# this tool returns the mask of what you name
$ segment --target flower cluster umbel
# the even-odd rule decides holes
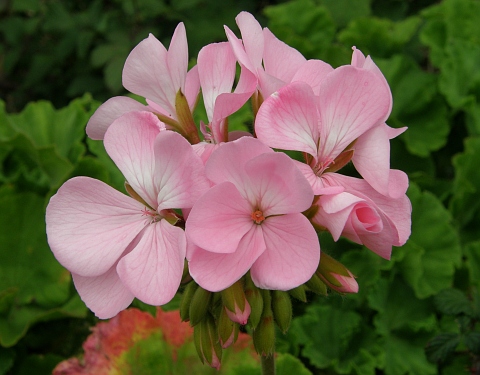
[[[404,172],[390,169],[390,140],[405,131],[385,125],[392,106],[391,92],[385,78],[372,60],[354,47],[351,64],[334,68],[321,60],[307,60],[297,51],[276,38],[267,28],[262,28],[252,15],[243,11],[237,17],[241,40],[225,26],[227,42],[206,45],[199,53],[196,66],[189,70],[186,31],[181,22],[176,29],[168,50],[152,34],[135,47],[127,58],[123,72],[123,84],[129,91],[146,99],[145,105],[128,97],[114,97],[101,105],[88,122],[86,132],[91,139],[103,140],[106,151],[125,177],[128,196],[97,180],[87,177],[76,177],[67,181],[50,200],[46,215],[48,242],[58,261],[72,273],[74,283],[83,301],[99,318],[110,318],[129,306],[134,297],[152,306],[170,302],[183,282],[182,317],[196,327],[195,338],[200,357],[214,367],[219,367],[221,348],[234,342],[239,326],[249,322],[254,330],[255,346],[260,353],[269,354],[273,349],[273,320],[285,331],[291,319],[290,295],[304,300],[305,289],[325,294],[327,286],[341,293],[357,292],[358,286],[352,273],[328,255],[321,254],[317,231],[329,231],[335,240],[342,236],[367,247],[382,257],[389,259],[393,246],[402,246],[410,235],[411,206],[406,194],[408,179]],[[228,132],[228,118],[250,100],[255,118],[253,132]],[[192,114],[201,92],[208,119],[197,125]],[[361,178],[351,177],[338,172],[351,161]],[[298,151],[303,160],[295,160],[278,150]]]

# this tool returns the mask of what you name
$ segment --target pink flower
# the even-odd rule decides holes
[[[320,251],[318,239],[315,231],[302,212],[310,207],[313,199],[313,193],[308,183],[288,156],[282,153],[276,153],[256,139],[248,137],[243,137],[236,141],[224,144],[211,155],[206,165],[206,175],[215,185],[196,202],[189,215],[186,225],[186,232],[190,248],[187,254],[190,272],[195,281],[206,290],[219,291],[225,289],[238,280],[250,269],[253,282],[260,288],[286,290],[291,289],[309,280],[318,266]]]
[[[76,288],[87,306],[101,318],[110,318],[128,306],[134,297],[153,305],[165,304],[173,298],[179,286],[183,271],[186,248],[185,231],[173,225],[180,219],[172,208],[191,208],[196,200],[210,186],[204,175],[204,166],[186,140],[176,133],[165,130],[162,124],[151,112],[130,112],[117,119],[107,130],[104,141],[106,150],[127,179],[132,198],[122,194],[100,181],[86,177],[76,177],[66,182],[50,200],[46,216],[48,241],[53,252],[59,262],[72,273]]]
[[[369,71],[351,66],[342,66],[327,74],[321,83],[318,97],[309,85],[303,82],[293,82],[272,95],[262,104],[256,118],[255,129],[258,138],[271,147],[305,152],[307,165],[300,167],[312,186],[316,195],[324,193],[323,188],[322,175],[327,172],[338,170],[352,158],[352,142],[373,128],[384,123],[389,114],[390,100],[388,88],[376,74]],[[389,155],[383,154],[383,157],[389,159]],[[368,168],[376,168],[371,164]]]
[[[86,132],[91,139],[103,139],[106,130],[114,120],[122,115],[131,111],[149,111],[161,115],[163,119],[174,124],[179,120],[177,115],[176,104],[177,95],[180,91],[185,96],[189,107],[193,110],[199,91],[199,82],[197,68],[192,68],[187,74],[188,64],[188,48],[185,27],[181,22],[174,33],[168,50],[151,34],[134,48],[126,60],[123,72],[123,86],[131,92],[146,98],[147,106],[127,97],[113,97],[100,106],[88,122]]]
[[[362,244],[384,258],[389,259],[391,255],[392,246],[402,246],[409,237],[411,229],[411,203],[405,194],[397,199],[382,195],[376,191],[364,180],[332,173],[324,177],[325,186],[340,186],[344,188],[343,192],[337,194],[325,195],[320,196],[317,204],[319,209],[312,221],[316,224],[327,228],[336,242],[341,235],[357,243]]]

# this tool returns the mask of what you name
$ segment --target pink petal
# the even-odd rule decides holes
[[[407,127],[397,128],[393,128],[389,126],[386,124],[384,124],[384,126],[388,135],[389,139],[391,139],[395,138],[404,132],[408,129]]]
[[[71,272],[83,276],[99,276],[108,271],[146,224],[146,220],[142,216],[143,205],[129,197],[122,194],[100,181],[86,177],[76,177],[67,181],[51,199],[46,211],[47,234],[50,247],[58,261]]]
[[[108,319],[113,317],[126,308],[131,304],[134,298],[133,294],[125,286],[118,277],[115,266],[112,266],[107,272],[99,276],[93,277],[86,277],[75,274],[72,274],[74,284],[82,300],[90,310],[94,312],[97,317],[101,319]]]
[[[155,187],[159,193],[155,200],[158,202],[158,207],[154,207],[158,211],[169,208],[191,208],[197,199],[210,188],[210,184],[205,175],[205,170],[202,162],[186,139],[177,133],[170,131],[163,131],[158,134],[155,140],[154,148],[155,158],[155,170],[154,175]]]
[[[245,12],[245,11],[238,14],[236,18],[236,22],[240,30],[245,51],[254,68],[256,69],[261,68],[261,64],[264,51],[264,44],[263,31],[261,26],[251,13]]]
[[[147,226],[140,241],[132,251],[121,259],[117,266],[118,275],[122,281],[136,297],[147,304],[156,305],[162,305],[167,303],[176,295],[182,276],[186,251],[186,242],[184,230],[173,226],[165,220],[158,222]]]
[[[198,66],[196,65],[187,73],[185,81],[185,91],[184,93],[190,108],[192,112],[197,102],[198,95],[200,90],[200,81],[198,71]]]
[[[262,226],[258,225],[252,225],[248,231],[241,239],[234,253],[224,254],[213,253],[199,248],[195,249],[189,263],[189,268],[192,278],[204,289],[214,292],[224,290],[240,279],[250,268],[257,259],[265,250],[265,245],[262,233]]]
[[[167,60],[167,51],[163,44],[150,33],[149,37],[140,42],[131,52],[127,58],[124,66],[122,79],[124,87],[131,92],[144,97],[153,101],[159,105],[167,111],[171,117],[176,118],[175,101],[175,97],[178,91],[182,87],[177,87],[172,80],[171,73],[176,74],[176,72],[170,72]]]
[[[291,82],[295,74],[298,70],[306,61],[306,60],[300,52],[281,41],[267,28],[264,28],[263,32],[265,43],[263,58],[265,70],[265,72],[285,82]]]
[[[241,66],[245,66],[245,68],[249,70],[256,75],[257,68],[250,59],[246,52],[241,40],[237,38],[233,32],[226,26],[224,26],[227,38],[231,46],[237,60]]]
[[[350,66],[341,66],[328,75],[322,82],[319,100],[319,107],[321,116],[320,151],[320,159],[325,160],[334,159],[341,152],[354,140],[373,127],[384,122],[389,113],[389,91],[382,81],[375,74],[368,71]]]
[[[295,82],[284,87],[278,92],[272,95],[263,103],[258,112],[255,122],[255,131],[258,138],[271,147],[279,148],[289,150],[304,151],[315,157],[317,156],[317,144],[319,136],[318,126],[319,126],[314,94],[310,86],[302,82]]]
[[[264,72],[263,70],[259,69],[257,72],[259,89],[263,98],[265,99],[269,97],[286,85],[287,83],[282,80]]]
[[[354,46],[352,48],[353,51],[352,56],[351,65],[360,68],[362,68],[365,62],[365,57],[363,53],[358,49]]]
[[[265,252],[256,260],[251,269],[251,278],[259,288],[275,290],[288,290],[297,287],[310,279],[318,267],[320,258],[320,246],[316,232],[306,217],[301,213],[269,217],[261,225],[264,236],[266,248]]]
[[[252,205],[258,204],[265,217],[275,215],[301,212],[307,209],[311,206],[313,199],[313,192],[309,183],[298,169],[293,161],[285,153],[267,153],[258,156],[246,163],[245,168],[246,173],[250,178],[250,182],[246,193],[249,195]]]
[[[301,81],[307,83],[313,90],[314,94],[318,96],[320,92],[320,84],[327,74],[328,74],[334,70],[330,65],[320,60],[308,60],[302,65],[298,69],[292,79],[292,82]]]
[[[389,175],[389,182],[388,195],[392,198],[396,199],[404,196],[408,188],[409,184],[408,176],[405,172],[398,170],[391,169]]]
[[[155,165],[155,158],[153,148],[154,142],[156,137],[161,130],[163,125],[154,114],[147,112],[131,112],[124,115],[118,119],[110,126],[105,135],[104,143],[106,151],[121,171],[130,185],[152,208],[156,208],[158,191],[155,185],[154,179]]]
[[[229,43],[225,42],[221,43],[209,44],[201,49],[198,56],[198,67],[199,75],[205,107],[207,114],[208,120],[212,121],[214,112],[215,102],[218,96],[223,93],[231,93],[235,76],[236,66],[236,59]]]
[[[355,205],[365,201],[361,198],[345,192],[338,194],[321,196],[318,203],[319,209],[314,218],[315,223],[316,223],[327,228],[332,235],[333,239],[337,241],[342,233],[346,223]]]
[[[244,170],[246,162],[259,155],[265,153],[273,153],[273,150],[257,139],[250,137],[242,137],[240,139],[227,143],[220,147],[212,153],[206,165],[206,174],[209,179],[216,184],[226,181],[230,181],[237,186],[237,188],[244,186],[245,182],[245,172]]]
[[[241,238],[247,233],[254,224],[251,218],[252,208],[249,204],[240,194],[235,186],[229,182],[225,182],[213,187],[202,196],[196,203],[191,210],[186,223],[186,234],[189,241],[206,250],[218,253],[231,253],[235,251]]]
[[[135,100],[128,97],[117,96],[109,99],[98,108],[89,120],[86,127],[86,133],[91,139],[98,140],[102,140],[107,129],[115,120],[124,114],[133,111],[143,111],[148,110],[146,106]]]
[[[185,83],[188,67],[188,48],[186,32],[183,22],[180,22],[177,26],[172,37],[167,54],[167,65],[170,76],[172,87],[176,90],[175,95],[180,88],[185,95]]]
[[[390,163],[390,144],[388,136],[383,125],[379,125],[362,134],[357,140],[354,147],[355,149],[352,160],[357,170],[361,175],[375,190],[384,195],[388,195],[389,185]]]

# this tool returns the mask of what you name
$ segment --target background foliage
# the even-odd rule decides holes
[[[335,244],[327,234],[321,236],[321,249],[345,263],[357,277],[361,289],[357,295],[320,297],[308,294],[309,304],[295,303],[295,317],[287,336],[278,335],[277,350],[298,357],[313,374],[445,374],[476,373],[480,370],[480,292],[480,73],[480,0],[296,0],[292,1],[124,0],[67,1],[53,0],[0,0],[0,243],[0,374],[48,374],[58,362],[80,352],[81,344],[96,321],[77,296],[68,273],[55,261],[46,243],[44,213],[49,198],[67,178],[88,174],[122,190],[123,180],[99,143],[85,138],[84,125],[97,106],[109,97],[125,93],[121,85],[121,71],[128,52],[151,32],[167,45],[176,23],[185,21],[192,58],[207,43],[224,40],[223,23],[235,30],[234,16],[243,9],[251,12],[283,41],[300,50],[308,58],[320,58],[336,66],[349,63],[353,45],[374,58],[390,83],[395,103],[388,124],[395,127],[408,126],[409,130],[392,142],[392,167],[407,171],[412,182],[408,193],[413,205],[412,236],[405,246],[394,249],[391,262],[383,260],[363,247],[342,240]],[[247,121],[251,118],[242,114],[236,121]]]

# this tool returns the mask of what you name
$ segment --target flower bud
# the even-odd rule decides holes
[[[253,332],[252,335],[255,349],[259,355],[267,356],[269,355],[273,355],[274,351],[275,339],[275,330],[273,314],[271,306],[271,300],[270,291],[266,290],[262,290],[263,300],[264,306],[261,318],[259,323],[256,328]]]
[[[190,325],[194,326],[201,322],[207,314],[212,296],[211,292],[204,289],[199,286],[195,291],[192,298],[189,309],[189,313]]]
[[[289,294],[294,298],[303,302],[307,302],[306,292],[306,288],[305,285],[301,285],[297,287],[288,291]]]
[[[183,322],[184,321],[188,321],[190,320],[189,313],[190,306],[195,292],[198,286],[194,281],[192,281],[186,285],[185,289],[184,289],[181,301],[179,311],[180,309],[180,316]]]
[[[239,329],[239,324],[231,320],[228,315],[226,308],[222,308],[220,314],[218,321],[217,328],[221,346],[225,349],[236,341],[238,337]]]
[[[328,287],[340,293],[358,293],[358,285],[353,274],[344,266],[339,262],[326,254],[322,253],[319,266],[316,273]]]
[[[220,369],[222,353],[222,349],[218,340],[218,334],[213,317],[209,314],[207,314],[202,321],[197,324],[194,328],[194,341],[196,349],[202,363],[206,363],[218,370]]]
[[[327,291],[327,287],[326,285],[316,273],[314,273],[311,279],[306,282],[305,285],[308,289],[317,294],[325,296],[328,294]]]
[[[252,328],[255,329],[259,323],[262,315],[263,309],[263,299],[261,291],[258,287],[257,288],[247,273],[245,284],[245,296],[250,306],[251,311],[249,318],[249,322]]]
[[[288,293],[284,291],[274,290],[272,293],[272,307],[274,319],[277,324],[281,330],[284,334],[288,331],[292,318],[292,306],[290,297]]]
[[[246,298],[243,287],[243,282],[239,280],[225,290],[221,291],[222,301],[225,307],[227,313],[231,320],[240,324],[244,325],[247,323],[251,310],[250,306]]]

